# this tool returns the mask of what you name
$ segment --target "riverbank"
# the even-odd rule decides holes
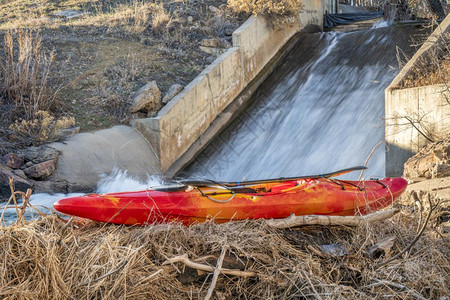
[[[137,298],[170,299],[203,298],[210,294],[216,299],[243,297],[271,299],[293,297],[368,299],[387,297],[429,299],[440,299],[450,293],[446,284],[449,270],[449,232],[445,232],[436,209],[430,214],[424,197],[424,210],[420,210],[415,206],[403,206],[400,213],[391,219],[356,228],[312,226],[282,230],[271,228],[263,221],[232,222],[220,225],[209,223],[185,227],[176,223],[138,227],[128,227],[76,221],[68,222],[53,216],[47,216],[34,221],[0,229],[0,248],[7,259],[1,261],[0,295],[4,297],[49,298],[57,299],[74,298]],[[219,265],[233,272],[222,269],[224,273],[213,279],[214,266]],[[417,230],[424,226],[422,236],[416,242]],[[437,198],[431,197],[432,204],[436,205]]]
[[[161,107],[193,79],[221,53],[231,46],[232,32],[247,19],[248,14],[237,14],[228,9],[226,0],[184,1],[106,1],[87,0],[77,1],[63,0],[34,4],[25,0],[0,1],[0,41],[3,56],[4,37],[10,34],[17,51],[29,42],[33,44],[33,49],[21,49],[21,51],[38,51],[41,64],[46,58],[49,62],[45,84],[54,105],[48,108],[48,113],[57,120],[64,118],[74,118],[70,125],[83,132],[106,128],[121,124],[128,124],[131,119],[156,114]],[[34,136],[42,133],[38,130],[27,136],[24,126],[10,130],[12,124],[24,117],[16,113],[5,99],[5,95],[1,95],[0,107],[2,112],[0,127],[0,154],[5,154],[14,149],[60,138],[56,136]],[[141,88],[154,81],[153,89],[159,91],[158,103],[150,110],[129,111]],[[32,38],[26,41],[27,30],[31,30]]]

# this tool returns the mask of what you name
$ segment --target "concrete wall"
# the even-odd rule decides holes
[[[386,176],[401,176],[403,173],[404,164],[410,157],[419,152],[420,149],[429,142],[419,131],[423,131],[427,129],[433,129],[437,134],[445,135],[450,132],[450,105],[448,102],[450,98],[450,94],[444,85],[436,85],[411,88],[399,89],[402,85],[403,80],[412,74],[416,65],[426,63],[427,55],[442,42],[442,34],[446,32],[450,32],[450,14],[438,27],[418,51],[399,73],[385,92],[385,138],[387,147],[386,160]],[[407,118],[414,120],[421,118],[421,123],[426,125],[429,128],[424,128],[419,125],[414,126]]]
[[[401,176],[403,172],[403,165],[409,158],[420,151],[429,142],[419,131],[425,132],[430,129],[437,133],[442,135],[450,133],[450,104],[447,102],[450,97],[450,93],[443,84],[390,91],[386,98],[386,141],[388,148],[386,155],[386,176]],[[407,117],[413,120],[421,119],[421,124],[429,125],[425,127],[415,123],[416,128],[404,117]]]
[[[322,27],[323,23],[322,1],[317,0],[304,0],[305,9],[300,15],[301,22],[291,27],[280,30],[274,29],[261,17],[251,17],[239,28],[233,34],[233,47],[219,57],[189,84],[159,112],[157,116],[152,118],[134,120],[132,124],[151,144],[160,161],[162,172],[166,173],[169,169],[202,135],[217,117],[246,87],[263,69],[266,65],[296,33],[311,26]]]

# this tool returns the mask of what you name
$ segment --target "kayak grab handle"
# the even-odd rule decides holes
[[[199,187],[195,186],[193,187],[198,190],[202,195],[203,196],[214,202],[219,203],[226,203],[232,200],[235,196],[235,192],[232,190],[228,189],[229,192],[230,190],[231,196],[231,197],[225,200],[218,200],[211,197],[203,192]]]

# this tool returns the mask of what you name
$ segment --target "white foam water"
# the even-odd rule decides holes
[[[409,36],[414,33],[414,29],[403,26],[380,28],[347,33],[328,33],[307,36],[297,44],[289,55],[265,81],[254,94],[254,102],[225,130],[215,138],[193,162],[190,166],[177,175],[181,178],[205,178],[221,181],[248,180],[318,174],[326,173],[364,164],[372,149],[380,142],[384,142],[384,91],[395,76],[392,66],[397,65],[396,58],[397,47],[407,50],[410,44]],[[385,173],[385,148],[382,144],[374,150],[368,163],[369,170],[364,175],[370,177],[383,177]],[[345,178],[358,179],[359,173],[354,171]],[[383,27],[388,23],[377,25]]]
[[[147,180],[144,182],[128,174],[127,171],[115,169],[111,174],[104,174],[97,184],[97,189],[93,192],[100,194],[115,192],[121,192],[143,190],[151,187],[160,186],[165,183],[161,177],[154,175],[147,175]],[[71,193],[67,194],[61,193],[52,194],[42,193],[34,194],[30,197],[30,204],[37,209],[28,208],[26,212],[25,217],[29,219],[39,216],[38,210],[43,213],[50,213],[53,208],[53,203],[64,198],[85,195],[82,193]],[[15,208],[9,208],[5,209],[1,209],[2,213],[4,210],[4,224],[8,225],[12,223],[16,220],[17,214]]]

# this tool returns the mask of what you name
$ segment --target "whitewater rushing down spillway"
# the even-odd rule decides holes
[[[397,58],[397,47],[410,54],[410,36],[418,31],[415,27],[402,26],[374,29],[348,33],[325,33],[308,35],[299,41],[292,51],[255,93],[253,103],[227,129],[217,136],[201,154],[182,172],[177,175],[183,178],[199,177],[220,180],[271,178],[281,176],[294,176],[298,174],[311,174],[363,164],[376,144],[384,141],[384,91],[396,74]],[[368,163],[369,171],[366,176],[384,177],[385,149],[383,143],[375,150]],[[356,179],[357,175],[349,178]]]

